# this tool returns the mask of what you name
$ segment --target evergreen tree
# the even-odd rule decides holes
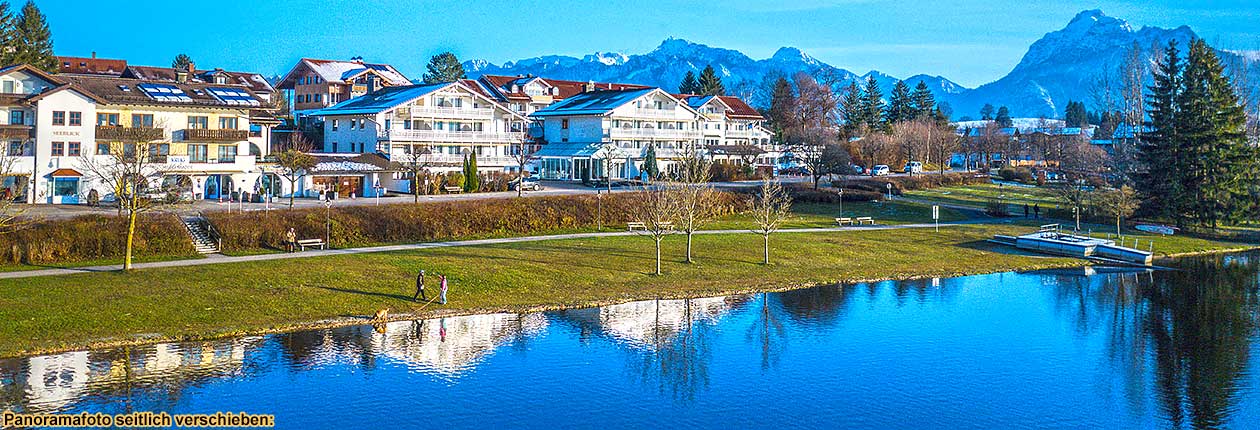
[[[426,66],[427,71],[423,76],[423,82],[426,84],[447,83],[456,81],[465,78],[465,72],[457,57],[452,52],[444,52],[432,57]]]
[[[681,94],[700,94],[701,92],[700,85],[696,78],[695,74],[691,71],[687,71],[678,88],[678,92]]]
[[[862,104],[863,118],[872,130],[884,129],[885,124],[884,119],[884,103],[882,99],[883,95],[877,82],[873,76],[868,78],[862,100]]]
[[[1145,102],[1149,119],[1146,125],[1151,130],[1143,134],[1139,148],[1138,158],[1141,165],[1137,178],[1138,190],[1149,198],[1148,203],[1162,218],[1174,220],[1179,226],[1183,225],[1179,203],[1183,201],[1180,183],[1173,178],[1184,169],[1178,162],[1182,160],[1178,152],[1178,139],[1176,127],[1176,100],[1180,85],[1181,63],[1176,40],[1171,40],[1165,49],[1163,58],[1158,61],[1153,71],[1153,84],[1149,87]]]
[[[480,190],[480,178],[478,174],[478,170],[475,151],[469,153],[465,162],[464,175],[465,176],[464,187],[465,192],[476,192]]]
[[[935,97],[925,82],[921,80],[916,86],[910,96],[914,107],[915,117],[928,116],[934,116],[937,114]]]
[[[1010,127],[1013,125],[1013,121],[1010,115],[1009,109],[1005,106],[998,107],[998,111],[994,120],[1000,127]]]
[[[13,15],[8,2],[4,0],[0,0],[0,47],[14,47],[17,42],[17,37],[15,25],[15,19]],[[16,64],[13,60],[14,52],[8,49],[0,49],[0,67]]]
[[[863,104],[863,94],[856,82],[851,82],[845,92],[840,104],[840,112],[844,121],[844,129],[845,133],[848,137],[852,137],[861,125],[867,123],[866,114]]]
[[[775,82],[772,91],[768,115],[777,137],[779,141],[783,140],[785,130],[790,129],[793,125],[793,121],[796,101],[796,97],[791,84],[786,78],[780,77]]]
[[[32,0],[28,0],[15,23],[15,38],[17,42],[13,47],[12,63],[25,63],[46,71],[55,73],[58,69],[58,61],[53,52],[53,44],[50,31],[45,17]]]
[[[911,97],[909,86],[902,81],[897,81],[894,85],[890,98],[887,111],[887,119],[888,123],[893,124],[911,120],[916,116],[916,110]]]
[[[1176,99],[1176,126],[1181,155],[1190,166],[1182,174],[1182,182],[1193,214],[1200,225],[1216,227],[1220,221],[1237,221],[1248,205],[1249,179],[1256,161],[1254,149],[1247,144],[1244,130],[1246,119],[1244,111],[1220,60],[1212,48],[1200,38],[1191,43],[1182,75],[1181,90]]]
[[[181,53],[176,56],[172,62],[172,68],[179,70],[187,70],[190,64],[193,64],[193,60],[187,54]]]
[[[700,90],[698,94],[719,96],[721,95],[725,95],[725,89],[721,79],[716,73],[713,67],[709,64],[702,72],[698,81]]]
[[[1087,110],[1083,102],[1069,101],[1065,111],[1065,122],[1068,127],[1086,127],[1089,123]]]
[[[644,156],[643,166],[641,171],[647,175],[649,180],[655,180],[660,174],[656,158],[656,153],[654,145],[649,144]]]
[[[986,103],[980,110],[982,120],[993,120],[993,114],[995,110],[994,106],[990,104]]]

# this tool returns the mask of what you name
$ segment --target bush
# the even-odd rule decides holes
[[[992,216],[999,217],[1004,217],[1009,216],[1009,205],[995,198],[989,198],[986,203],[986,213]]]
[[[1009,166],[1005,166],[998,170],[998,176],[1007,181],[1013,181],[1017,178],[1017,173],[1015,168]]]
[[[443,184],[444,187],[452,187],[463,188],[465,183],[465,178],[463,174],[459,172],[451,172],[444,175],[443,176],[444,179]]]
[[[351,206],[330,210],[331,245],[338,247],[364,246],[388,243],[411,243],[482,237],[548,233],[596,226],[600,208],[596,196],[560,196],[519,199],[514,198],[437,202],[418,204],[404,203],[375,206]],[[299,239],[323,238],[325,234],[325,208],[312,208],[283,211],[238,213],[213,212],[206,216],[221,234],[224,252],[238,252],[263,249],[283,249],[284,235],[288,228],[294,228]],[[611,225],[630,221],[632,207],[637,201],[638,193],[618,193],[602,196],[602,224]],[[725,215],[744,209],[745,198],[733,193],[719,192],[718,197],[719,215]]]
[[[758,173],[752,166],[723,163],[714,163],[711,168],[712,180],[719,182],[743,181],[759,179]]]
[[[4,262],[12,264],[42,264],[76,262],[120,258],[125,255],[127,221],[125,217],[97,215],[87,215],[68,219],[44,220],[25,225],[19,230],[0,236],[0,256]],[[169,214],[144,214],[138,222],[133,253],[133,257],[156,256],[186,256],[197,255],[187,230],[176,216]]]

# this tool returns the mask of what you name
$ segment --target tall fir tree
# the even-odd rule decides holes
[[[1143,133],[1139,148],[1138,159],[1140,166],[1136,181],[1139,191],[1148,197],[1147,203],[1155,213],[1166,219],[1174,220],[1180,226],[1185,225],[1180,205],[1184,200],[1182,187],[1176,177],[1185,169],[1178,163],[1182,160],[1178,148],[1176,101],[1179,90],[1182,66],[1176,40],[1172,40],[1164,50],[1163,55],[1152,72],[1153,80],[1145,98],[1148,120],[1145,125],[1150,131]]]
[[[648,178],[648,180],[653,180],[659,177],[660,174],[656,158],[656,153],[654,145],[649,144],[645,152],[643,164],[641,170]]]
[[[841,101],[839,106],[841,115],[844,121],[843,130],[848,137],[853,137],[861,126],[867,123],[866,114],[863,104],[863,94],[856,82],[851,82],[847,88]]]
[[[1013,121],[1010,115],[1009,109],[1005,106],[998,107],[997,113],[994,120],[1000,127],[1009,127],[1013,126]]]
[[[465,72],[457,57],[452,52],[444,52],[432,57],[426,66],[427,71],[423,76],[423,82],[426,84],[447,83],[456,81],[465,78]]]
[[[17,37],[15,17],[10,9],[8,1],[4,0],[0,0],[0,47],[15,47],[18,41]],[[14,49],[0,49],[0,67],[15,64],[14,57]]]
[[[700,85],[695,74],[691,71],[687,71],[682,80],[678,88],[678,92],[681,94],[700,94],[701,92]]]
[[[911,120],[916,116],[915,108],[912,100],[909,86],[903,81],[897,81],[894,85],[890,98],[887,110],[887,119],[890,124],[895,124]]]
[[[912,92],[910,96],[914,107],[915,117],[934,116],[937,114],[936,103],[934,96],[925,82],[920,80]]]
[[[771,95],[770,106],[768,114],[770,120],[778,141],[783,141],[785,131],[792,127],[796,102],[796,97],[791,83],[784,77],[779,77],[774,83]]]
[[[987,103],[980,109],[981,119],[984,120],[993,120],[993,115],[996,108],[991,104]]]
[[[700,90],[698,94],[720,96],[725,94],[725,89],[721,79],[717,74],[712,65],[708,65],[702,72],[698,80]]]
[[[194,63],[191,57],[184,53],[180,53],[173,59],[171,67],[174,69],[183,70],[187,70],[189,66]]]
[[[1083,102],[1073,101],[1070,100],[1065,110],[1065,122],[1068,127],[1087,127],[1089,123],[1087,110]]]
[[[13,47],[13,63],[24,63],[49,72],[54,73],[58,71],[58,62],[53,52],[53,44],[46,18],[32,0],[28,0],[15,23],[15,33],[16,43]]]
[[[878,83],[873,76],[868,78],[865,88],[863,92],[862,103],[863,118],[870,129],[875,130],[881,130],[885,128],[883,95]]]
[[[1190,202],[1190,208],[1197,222],[1201,225],[1216,227],[1221,221],[1236,222],[1249,205],[1249,180],[1256,161],[1254,149],[1247,143],[1244,129],[1246,120],[1245,113],[1220,60],[1213,49],[1200,38],[1190,44],[1182,74],[1181,90],[1176,99],[1176,127],[1182,155],[1190,165],[1184,173],[1182,182]]]

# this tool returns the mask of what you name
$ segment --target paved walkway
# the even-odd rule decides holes
[[[133,269],[198,266],[203,265],[294,259],[328,256],[427,249],[532,242],[554,240],[625,236],[640,235],[640,232],[619,231],[502,238],[406,244],[340,249],[318,250],[290,253],[280,253],[239,256],[227,256],[212,254],[203,259],[176,260],[133,264]],[[122,269],[122,264],[66,268],[55,268],[24,271],[0,272],[0,279],[13,279],[74,274],[118,271]],[[778,230],[782,233],[799,233],[884,230],[919,228],[933,228],[937,224],[927,223],[917,224],[881,225],[850,227],[810,228]],[[697,234],[751,234],[749,230],[708,230],[695,232]],[[993,220],[970,220],[939,224],[943,226],[984,223]]]

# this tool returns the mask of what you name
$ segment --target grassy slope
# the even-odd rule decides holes
[[[983,209],[990,198],[997,198],[1004,195],[1007,202],[1012,205],[1039,204],[1043,210],[1056,206],[1060,203],[1054,196],[1052,191],[1046,188],[1034,187],[1006,186],[1000,187],[995,184],[975,184],[970,185],[910,191],[905,194],[909,197],[922,200],[953,204],[972,206]]]
[[[984,240],[996,233],[1027,232],[1027,227],[1003,225],[973,225],[945,227],[939,234],[927,229],[774,235],[771,242],[774,265],[761,266],[761,238],[751,234],[697,235],[697,265],[680,264],[683,241],[678,237],[665,240],[665,277],[651,276],[652,254],[651,240],[639,237],[616,237],[371,254],[347,255],[278,261],[144,270],[128,273],[99,273],[0,281],[0,321],[0,356],[118,341],[141,335],[169,338],[198,337],[284,328],[321,319],[369,314],[386,306],[394,312],[469,312],[586,305],[666,296],[711,295],[738,290],[779,288],[870,279],[945,276],[1081,264],[1079,260],[1040,257],[993,250]],[[409,301],[417,269],[450,275],[452,304],[425,308]],[[1163,247],[1168,252],[1185,252],[1226,246],[1196,239],[1182,238]]]

